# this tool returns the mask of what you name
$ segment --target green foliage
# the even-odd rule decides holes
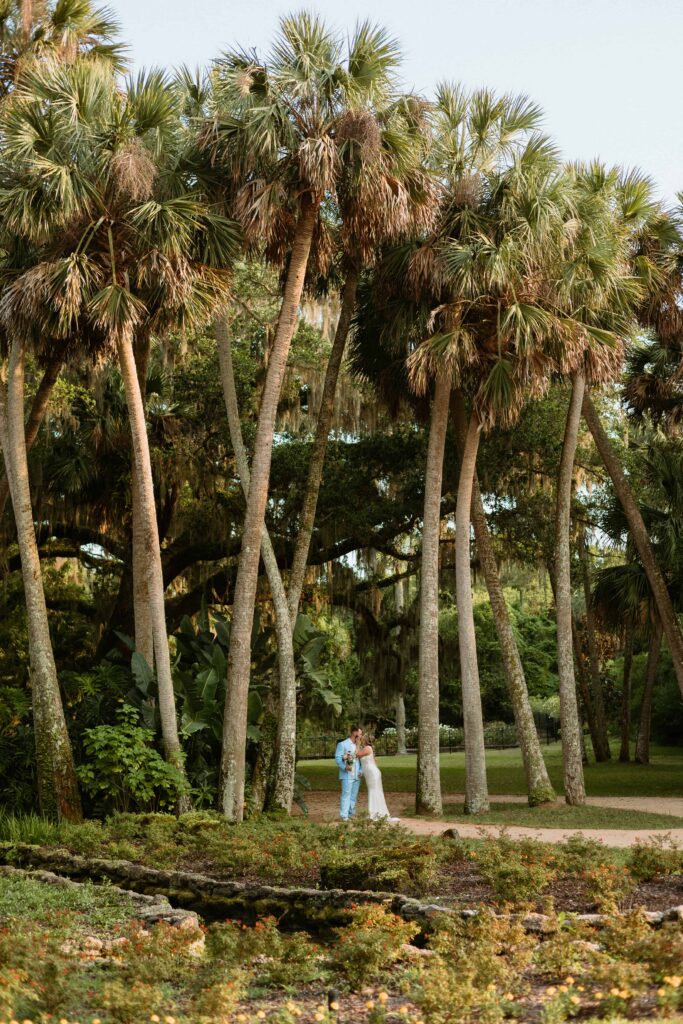
[[[626,863],[631,874],[639,881],[648,881],[660,876],[666,876],[683,873],[683,853],[669,835],[653,837],[645,841],[638,840],[631,848]]]
[[[78,777],[85,791],[106,811],[118,810],[123,811],[173,807],[184,789],[182,773],[174,766],[163,759],[153,745],[154,736],[151,731],[140,726],[137,710],[125,704],[118,713],[117,724],[96,726],[85,731],[83,744],[86,761],[78,767]]]
[[[418,930],[417,924],[406,922],[377,904],[357,908],[351,915],[349,924],[335,930],[336,939],[331,958],[333,966],[344,975],[354,990],[376,980],[386,971],[405,956],[404,947],[414,937]]]

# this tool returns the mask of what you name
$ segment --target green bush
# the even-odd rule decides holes
[[[665,876],[683,873],[683,853],[676,845],[670,836],[656,836],[648,841],[642,842],[638,839],[631,849],[626,863],[631,874],[640,881],[648,881],[658,876]]]
[[[154,733],[138,724],[138,712],[127,704],[119,710],[117,725],[101,725],[85,730],[83,744],[86,762],[78,767],[78,774],[82,787],[105,812],[138,810],[142,811],[173,807],[186,788],[182,775],[177,768],[165,761],[153,746]]]
[[[383,849],[363,853],[335,848],[324,852],[320,865],[320,881],[323,888],[329,889],[333,888],[425,894],[434,880],[437,864],[436,850],[431,846],[423,843],[410,843],[393,848],[390,858]]]
[[[404,946],[412,940],[418,930],[418,925],[404,921],[378,905],[355,908],[348,925],[335,929],[336,940],[331,950],[331,961],[334,968],[342,972],[354,989],[377,979],[381,974],[404,956]]]

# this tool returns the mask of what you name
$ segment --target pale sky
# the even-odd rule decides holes
[[[450,0],[375,0],[367,6],[357,0],[320,0],[315,4],[284,0],[193,0],[108,0],[120,19],[136,67],[206,64],[228,46],[265,49],[275,33],[279,16],[304,7],[317,10],[331,26],[350,31],[357,19],[368,18],[383,25],[401,42],[405,53],[405,85],[427,95],[441,79],[461,81],[470,88],[485,85],[500,91],[525,92],[546,111],[546,131],[553,136],[567,159],[600,158],[606,162],[639,167],[656,181],[664,198],[671,200],[683,187],[683,0]]]

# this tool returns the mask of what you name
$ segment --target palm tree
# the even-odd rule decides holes
[[[200,193],[190,191],[176,172],[179,123],[176,97],[161,73],[138,77],[123,94],[109,68],[93,61],[66,67],[48,61],[24,75],[2,120],[6,160],[12,174],[0,191],[0,205],[7,230],[34,247],[33,265],[6,287],[2,312],[16,339],[38,323],[44,337],[76,339],[90,349],[117,353],[129,412],[151,612],[163,739],[167,758],[183,773],[165,621],[163,580],[148,439],[133,340],[141,332],[206,321],[223,299],[228,281],[218,268],[227,264],[238,242],[235,227],[208,209]],[[49,131],[49,149],[46,156],[44,138]],[[45,189],[46,176],[55,185]]]
[[[218,62],[216,92],[219,109],[206,139],[226,177],[226,191],[234,196],[234,206],[249,245],[265,249],[266,258],[281,263],[288,259],[279,318],[269,356],[253,451],[251,474],[233,604],[221,771],[221,803],[227,818],[238,822],[243,818],[246,727],[253,615],[276,415],[290,345],[298,320],[298,308],[312,251],[321,267],[330,256],[331,239],[326,220],[320,215],[325,198],[334,199],[340,172],[340,148],[345,136],[338,133],[349,110],[365,111],[385,93],[397,60],[396,48],[383,32],[377,33],[369,50],[367,29],[362,25],[351,39],[344,64],[340,40],[315,17],[305,14],[282,19],[278,38],[266,62],[241,52],[229,53]],[[289,722],[281,728],[292,737]],[[294,708],[288,695],[287,708]],[[293,756],[285,759],[293,767]]]
[[[425,104],[417,97],[405,96],[381,110],[350,111],[341,126],[340,169],[337,191],[339,215],[341,222],[342,274],[340,313],[327,365],[299,521],[297,538],[289,576],[288,593],[290,615],[294,623],[299,607],[334,409],[334,400],[343,357],[356,306],[359,283],[363,267],[373,264],[381,246],[424,228],[433,216],[435,195],[429,176],[422,168],[428,139]],[[383,42],[381,33],[365,25],[356,46],[360,62],[373,58],[373,53]]]

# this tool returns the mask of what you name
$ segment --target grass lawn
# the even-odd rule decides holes
[[[485,824],[512,825],[543,828],[629,829],[640,830],[683,828],[683,818],[671,815],[596,806],[571,807],[563,803],[557,805],[534,808],[524,805],[491,802],[490,813],[477,815],[475,822]],[[473,821],[463,813],[462,803],[445,803],[444,816],[455,820]],[[403,817],[413,813],[413,808],[402,810]]]
[[[647,767],[631,763],[623,764],[616,760],[617,750],[613,748],[613,761],[603,764],[591,763],[585,767],[586,790],[589,796],[672,796],[679,797],[683,795],[683,748],[655,747],[651,750],[651,762]],[[488,784],[491,795],[526,794],[525,778],[519,749],[487,750]],[[416,755],[379,758],[386,792],[410,792],[415,788]],[[314,791],[336,791],[338,787],[337,769],[333,759],[299,761],[298,769],[309,781]],[[444,794],[465,792],[465,764],[463,752],[441,755],[441,783]],[[562,760],[561,747],[559,743],[542,747],[552,782],[558,794],[562,793]]]

